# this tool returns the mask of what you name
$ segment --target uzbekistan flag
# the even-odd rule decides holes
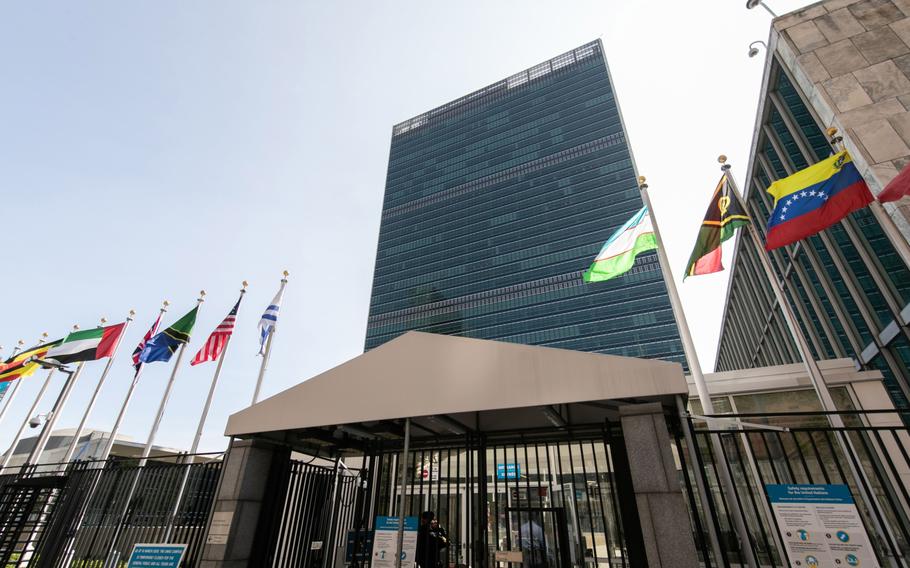
[[[608,239],[590,267],[583,275],[584,282],[596,282],[608,280],[624,273],[631,269],[638,254],[650,250],[657,250],[656,238],[650,216],[647,207],[643,207]]]
[[[41,366],[37,363],[28,361],[32,358],[43,358],[50,349],[61,343],[60,339],[31,347],[23,350],[16,355],[8,359],[4,363],[0,363],[0,381],[9,381],[30,376]]]
[[[116,349],[126,324],[122,323],[111,326],[73,332],[68,335],[61,344],[48,351],[46,358],[54,360],[62,364],[95,360],[111,356]]]
[[[818,233],[838,222],[851,212],[866,206],[874,199],[847,151],[842,151],[788,177],[773,183],[766,191],[775,198],[773,210],[768,222],[765,248],[769,251],[788,245]]]

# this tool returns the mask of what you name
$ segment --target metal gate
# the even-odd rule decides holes
[[[281,488],[265,504],[254,556],[265,559],[265,565],[280,568],[294,566],[327,567],[348,559],[356,566],[369,564],[369,535],[378,516],[399,516],[402,492],[405,497],[404,516],[420,516],[423,511],[433,511],[447,534],[448,544],[438,558],[444,566],[496,566],[498,553],[522,554],[528,566],[542,567],[595,566],[630,566],[630,550],[622,512],[636,507],[632,490],[617,472],[626,459],[612,452],[607,425],[582,428],[473,435],[424,443],[407,454],[407,479],[401,488],[399,463],[402,458],[401,445],[380,441],[369,445],[362,454],[337,461],[334,466],[318,466],[292,460],[269,480],[269,487]]]
[[[695,465],[689,457],[694,454],[686,446],[684,432],[677,428],[676,438],[683,476],[692,510],[698,523],[700,552],[705,566],[745,566],[733,526],[730,503],[733,498],[744,514],[750,535],[748,543],[761,566],[785,567],[795,560],[787,558],[765,487],[770,484],[847,484],[860,513],[866,531],[882,566],[910,566],[910,433],[895,411],[845,411],[835,413],[813,412],[714,415],[711,424],[689,417],[682,420],[681,427],[688,428],[697,451]],[[734,479],[735,495],[726,495],[720,491],[718,467],[726,462]],[[720,559],[712,552],[707,531],[713,529],[719,537]],[[831,414],[841,415],[846,427],[836,428],[828,425]],[[721,438],[721,455],[716,454],[709,439],[713,436]],[[699,487],[707,488],[699,495]]]

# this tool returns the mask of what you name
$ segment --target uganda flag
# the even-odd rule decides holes
[[[690,276],[714,273],[723,270],[721,244],[734,234],[735,229],[750,222],[750,218],[746,215],[742,205],[729,188],[727,179],[725,174],[719,182],[713,195],[699,232],[698,238],[690,257],[684,278]]]
[[[62,340],[57,340],[31,347],[22,351],[0,364],[0,382],[10,381],[30,376],[41,366],[37,363],[30,361],[33,358],[43,358],[49,350],[62,342]]]
[[[122,323],[111,326],[72,332],[58,345],[48,351],[45,358],[54,360],[62,364],[95,360],[111,356],[118,344],[125,325]]]

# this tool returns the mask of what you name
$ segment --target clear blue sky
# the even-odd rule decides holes
[[[138,311],[89,427],[109,429],[130,380],[129,354],[152,321],[163,298],[173,302],[167,324],[191,308],[200,288],[208,291],[187,360],[230,309],[243,278],[251,281],[201,448],[221,451],[226,416],[248,405],[257,373],[257,322],[286,268],[291,274],[264,394],[273,394],[362,352],[391,126],[602,35],[639,169],[649,178],[656,211],[678,281],[718,174],[716,155],[727,152],[737,174],[744,175],[764,58],[746,58],[749,41],[767,38],[771,18],[762,10],[746,11],[743,0],[701,0],[697,2],[541,1],[362,2],[269,1],[3,2],[0,7],[0,209],[3,213],[6,262],[0,290],[0,342],[8,355],[18,338],[33,343],[43,330],[61,336],[75,323],[93,327],[102,314],[114,322],[133,308]],[[182,368],[157,442],[174,447],[189,447],[215,364]],[[682,292],[705,369],[712,369],[727,273],[687,281]],[[171,366],[159,363],[147,368],[122,432],[144,441]],[[102,369],[102,362],[89,364],[57,427],[74,427]],[[0,428],[0,446],[5,448],[37,392],[43,373],[29,380]],[[805,3],[791,0],[769,0],[780,14]],[[46,413],[58,391],[59,380],[40,409]]]

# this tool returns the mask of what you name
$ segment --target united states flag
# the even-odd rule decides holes
[[[133,365],[137,372],[137,374],[143,363],[139,359],[139,357],[148,342],[157,332],[160,322],[162,313],[159,313],[159,316],[149,330],[145,335],[132,354]]]
[[[203,346],[191,361],[191,365],[195,365],[209,361],[217,360],[223,351],[233,331],[236,317],[242,297],[241,297],[227,316],[221,323],[212,333]]]

